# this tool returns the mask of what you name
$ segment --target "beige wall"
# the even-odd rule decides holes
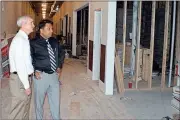
[[[38,25],[39,23],[42,19],[42,14],[39,14],[35,16],[35,25]],[[47,16],[46,14],[46,19],[53,20],[52,18],[47,17],[48,15]]]
[[[80,9],[81,7],[89,3],[87,2],[72,2],[66,1],[68,2],[64,2],[61,6],[60,9],[53,17],[54,27],[53,25],[54,29],[54,32],[59,34],[60,32],[60,25],[61,27],[60,19],[63,19],[65,15],[68,15],[68,17],[71,17],[71,27],[70,25],[71,29],[71,34],[72,32],[73,26],[72,22],[73,24],[73,11],[76,10]],[[69,23],[69,20],[68,21]]]
[[[16,24],[17,18],[23,15],[29,15],[33,17],[34,20],[35,16],[35,15],[31,7],[30,6],[29,2],[15,2],[7,1],[3,1],[4,9],[4,11],[1,11],[2,16],[1,19],[2,24],[1,29],[1,36],[5,31],[7,35],[12,34],[16,34],[16,33],[18,30],[18,28]]]
[[[52,27],[54,27],[54,31],[56,34],[60,34],[61,29],[60,31],[61,22],[60,24],[60,19],[63,19],[65,15],[69,15],[67,16],[72,18],[72,13],[73,13],[72,9],[73,5],[73,2],[65,2],[61,5],[60,9],[53,17],[54,26]],[[71,18],[71,22],[72,24],[72,20]],[[72,25],[71,23],[71,27],[72,29]]]
[[[21,10],[23,16],[24,15],[29,15],[35,20],[36,15],[35,14],[29,3],[30,2],[22,2],[22,12]]]
[[[94,11],[97,9],[101,9],[102,13],[102,31],[101,44],[107,45],[107,33],[108,17],[108,2],[64,2],[60,8],[60,11],[57,12],[53,18],[54,26],[54,30],[56,33],[60,33],[60,18],[64,18],[64,16],[68,14],[72,19],[71,20],[71,33],[74,33],[72,32],[73,28],[73,11],[77,11],[83,8],[89,4],[89,22],[89,33],[88,40],[93,40],[94,34]]]
[[[108,2],[91,2],[90,7],[90,29],[89,27],[90,31],[89,34],[90,32],[89,39],[92,40],[93,40],[94,32],[93,34],[94,30],[94,14],[95,10],[100,9],[101,9],[102,13],[102,35],[101,44],[102,44],[106,45],[107,41],[107,32],[108,16]]]
[[[90,2],[89,6],[90,12],[90,26],[89,31],[90,29],[89,34],[89,40],[93,40],[94,24],[94,11],[97,9],[101,9],[102,11],[102,39],[101,43],[104,44],[106,44],[107,38],[107,26],[108,18],[107,20],[108,12],[108,2]],[[63,19],[65,15],[69,14],[67,15],[72,18],[73,14],[73,10],[74,11],[78,10],[82,8],[89,3],[87,2],[64,2],[60,8],[60,11],[57,12],[53,18],[53,22],[55,23],[54,26],[54,31],[58,33],[60,33],[60,25],[61,27],[60,18],[62,18]],[[72,25],[74,24],[71,24],[71,31],[72,29]],[[71,23],[72,23],[72,19],[71,18]]]
[[[102,44],[106,45],[105,64],[106,64],[105,71],[105,81],[107,82],[101,84],[100,87],[107,95],[112,95],[113,93],[113,89],[114,69],[114,58],[112,55],[114,54],[115,46],[115,34],[116,14],[116,2],[98,2],[92,1],[94,2],[71,2],[73,3],[64,2],[62,6],[61,5],[60,10],[53,18],[53,20],[56,24],[54,26],[56,32],[59,32],[59,28],[56,26],[61,26],[57,24],[59,24],[60,18],[62,18],[67,14],[72,17],[72,22],[71,30],[74,30],[70,32],[73,33],[73,39],[72,44],[73,42],[72,49],[72,54],[75,55],[76,55],[76,34],[75,36],[76,30],[77,29],[72,27],[76,27],[76,11],[77,11],[85,7],[89,4],[89,23],[88,28],[89,26],[89,31],[88,40],[93,40],[94,38],[94,14],[95,10],[99,10],[100,9],[102,13],[101,40],[101,44]],[[87,73],[91,76],[93,72],[88,69],[89,67],[88,62],[89,54],[87,57]]]
[[[2,21],[1,34],[5,32],[7,33],[5,34],[15,34],[18,29],[16,23],[18,17],[21,16],[21,4],[23,3],[19,2],[9,2],[5,1],[7,2],[3,2],[4,7],[4,11],[0,11],[2,12],[2,19],[1,17]]]

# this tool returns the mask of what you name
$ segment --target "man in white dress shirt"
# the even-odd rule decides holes
[[[10,85],[10,89],[12,96],[12,101],[10,111],[8,118],[11,119],[22,119],[26,120],[29,119],[29,113],[31,94],[31,90],[30,86],[29,77],[34,71],[30,54],[30,47],[29,43],[28,36],[31,32],[33,32],[34,25],[33,20],[31,17],[27,16],[22,16],[17,20],[17,24],[20,29],[19,31],[13,39],[11,43],[9,52],[10,72],[11,72],[9,84]]]

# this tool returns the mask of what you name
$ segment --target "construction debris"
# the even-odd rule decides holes
[[[132,98],[128,97],[120,97],[120,100],[134,100]]]
[[[77,94],[75,92],[71,92],[69,95],[69,96],[73,96]]]

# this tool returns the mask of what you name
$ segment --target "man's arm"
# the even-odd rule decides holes
[[[15,62],[17,73],[21,82],[23,83],[25,89],[31,88],[30,87],[29,85],[28,74],[26,66],[26,62],[25,62],[27,58],[24,56],[26,54],[24,49],[26,48],[23,44],[23,39],[18,38],[18,42],[16,42],[17,48],[16,46],[15,53]]]
[[[58,45],[58,53],[60,54],[58,54],[59,68],[62,69],[64,61],[65,56],[65,52],[61,45]]]
[[[36,71],[35,64],[35,54],[34,47],[33,43],[34,45],[33,40],[31,40],[30,43],[30,49],[31,53],[32,63],[33,66],[35,71],[34,70],[35,76],[37,79],[41,79],[41,71],[37,70]]]
[[[33,44],[31,39],[30,44],[30,49],[32,61],[33,68],[35,64],[34,53],[34,49]],[[34,69],[35,69],[35,68],[34,67]]]

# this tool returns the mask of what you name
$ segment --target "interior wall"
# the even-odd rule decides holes
[[[110,27],[110,21],[108,24],[108,20],[111,21],[113,21],[107,16],[112,17],[111,14],[112,13],[108,13],[111,5],[115,7],[116,8],[113,3],[114,2],[96,2],[92,1],[94,2],[64,2],[60,8],[60,11],[57,12],[53,18],[53,22],[56,23],[58,23],[60,20],[60,18],[63,18],[66,14],[73,19],[73,17],[77,17],[72,15],[74,14],[75,15],[74,11],[75,12],[83,8],[88,5],[89,5],[89,28],[88,35],[89,33],[88,40],[89,40],[93,41],[94,31],[94,11],[100,9],[102,12],[102,28],[101,45],[104,46],[105,46],[111,42],[114,43],[115,41],[115,37],[114,39],[113,34],[115,30],[116,29],[110,30],[110,29],[116,26]],[[112,94],[112,91],[107,91],[112,88],[114,76],[114,74],[112,75],[108,75],[108,71],[104,70],[106,71],[106,78],[104,79],[108,79],[107,85],[109,83],[110,83],[110,87],[107,87],[109,86],[104,84],[104,86],[107,88],[106,93],[108,94]],[[114,69],[111,70],[111,66],[110,68],[107,64],[109,64],[108,62],[109,60],[112,62],[114,62],[109,59],[108,61],[106,61],[106,60],[109,56],[110,57],[109,54],[112,57],[111,53],[112,52],[114,51],[113,47],[111,47],[111,43],[106,50],[105,52],[105,64],[107,65],[106,68],[104,69],[109,69],[112,71],[114,71]],[[60,33],[59,28],[61,27],[57,28],[56,29],[57,25],[55,24],[54,26],[58,33],[59,31]],[[110,49],[113,49],[109,51],[111,51],[111,52],[109,52],[108,51],[108,56],[106,56],[106,52]],[[72,22],[72,29],[70,30],[73,30],[73,24],[76,24]],[[115,72],[110,72],[110,74],[114,73]],[[87,63],[87,68],[89,68],[88,65]],[[108,32],[111,32],[109,35]],[[114,25],[116,24],[114,23],[113,23]],[[88,72],[90,72],[89,69]],[[110,11],[113,12],[115,11]],[[109,23],[109,28],[108,26]],[[75,40],[74,38],[73,40]],[[108,35],[110,36],[107,36]],[[114,45],[115,47],[115,44]],[[88,49],[89,51],[89,48]],[[89,58],[89,55],[88,56]],[[88,64],[88,61],[87,62]]]
[[[37,26],[42,19],[42,14],[37,14],[39,15],[35,15],[35,25]],[[53,19],[51,18],[47,17],[45,18],[53,21]]]
[[[104,76],[105,82],[104,83],[100,81],[100,85],[99,86],[101,90],[105,92],[105,94],[110,95],[114,94],[113,93],[113,88],[114,72],[114,66],[112,70],[112,67],[109,66],[111,65],[113,66],[114,64],[113,60],[110,59],[107,59],[111,57],[113,59],[113,57],[111,53],[112,52],[114,53],[113,45],[115,46],[115,44],[109,44],[110,43],[114,43],[115,41],[115,34],[112,34],[115,32],[115,28],[114,29],[110,29],[114,27],[115,27],[114,19],[114,18],[111,17],[115,17],[111,12],[113,12],[114,14],[114,9],[111,11],[110,10],[111,7],[114,6],[116,10],[116,8],[113,3],[109,2],[89,2],[89,35],[88,40],[95,41],[93,40],[94,34],[94,14],[95,10],[101,10],[102,12],[102,30],[101,35],[102,33],[101,40],[101,50],[103,45],[105,48],[103,59],[104,57],[104,65],[100,66],[105,69],[104,70],[103,72],[101,71]],[[79,7],[79,3],[81,2],[75,2],[74,10],[81,8],[87,4],[88,3],[82,3]],[[92,71],[88,70],[88,74],[91,74],[91,72]],[[109,62],[110,60],[113,64],[109,64]],[[89,64],[88,67],[89,69]],[[109,23],[109,27],[108,25]],[[112,36],[114,35],[114,37]],[[108,46],[107,45],[108,42]],[[88,61],[87,63],[89,63]],[[89,55],[88,56],[89,58]]]
[[[66,1],[68,2],[62,2],[64,3],[60,6],[60,10],[55,14],[53,18],[53,22],[55,23],[53,27],[54,27],[55,31],[59,34],[60,34],[62,27],[63,22],[61,21],[60,20],[60,19],[64,21],[64,16],[67,15],[68,15],[68,20],[70,16],[71,18],[71,22],[70,31],[71,29],[70,33],[73,34],[73,27],[76,27],[76,23],[74,22],[73,21],[73,16],[76,20],[75,16],[76,17],[75,15],[76,11],[83,8],[83,6],[87,5],[89,3],[87,2],[70,2]],[[72,54],[75,55],[76,55],[76,40],[75,38],[77,37],[73,36],[72,39]],[[69,19],[68,22],[69,24]],[[65,27],[64,25],[63,28]],[[69,26],[68,27],[69,29]]]
[[[90,26],[89,31],[90,29],[89,35],[90,33],[89,38],[89,40],[93,40],[94,32],[94,11],[98,9],[101,9],[102,13],[102,31],[101,44],[106,45],[107,43],[107,31],[108,15],[108,2],[92,2],[91,4],[90,15],[91,13],[90,20]]]
[[[61,30],[61,27],[60,27],[62,23],[61,23],[60,19],[64,19],[64,16],[68,14],[68,17],[71,17],[71,24],[72,22],[73,7],[73,4],[72,6],[73,2],[66,1],[68,2],[62,2],[64,3],[60,6],[60,10],[53,16],[53,21],[54,23],[53,28],[55,29],[54,32],[57,32],[55,33],[60,34]],[[72,23],[71,25],[70,28],[71,26],[71,31],[70,31],[72,34]],[[68,21],[69,23],[69,20]],[[68,27],[69,29],[69,26]]]
[[[2,12],[2,16],[1,18],[3,25],[2,23],[1,32],[2,35],[5,31],[6,33],[7,34],[15,34],[17,32],[18,28],[16,24],[17,18],[23,14],[20,12],[22,8],[21,9],[22,2],[15,2],[7,1],[3,1],[4,10],[2,11],[0,12]]]
[[[19,17],[23,15],[29,15],[33,17],[34,20],[35,16],[35,15],[29,3],[30,2],[25,2],[15,1],[17,2],[11,1],[4,1],[2,2],[3,6],[3,12],[1,8],[1,17],[2,15],[1,20],[2,24],[1,29],[1,35],[3,35],[5,31],[6,35],[12,34],[16,34],[18,30],[18,28],[16,22],[18,18]]]
[[[21,8],[22,15],[28,15],[32,17],[34,21],[35,27],[36,25],[36,17],[37,17],[35,13],[29,3],[30,2],[22,2],[22,10]],[[35,28],[34,31],[30,34],[30,38],[34,37],[35,35],[36,30],[35,32],[36,29]]]

